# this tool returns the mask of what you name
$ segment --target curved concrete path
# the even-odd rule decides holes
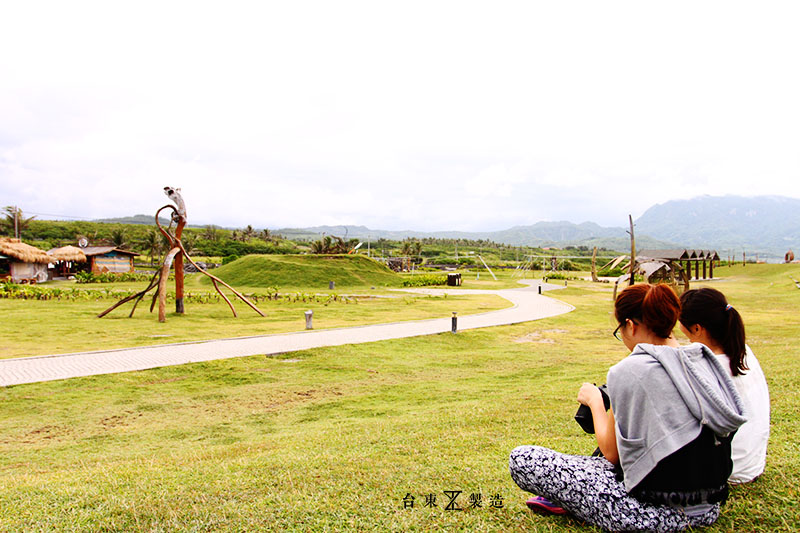
[[[445,318],[288,333],[112,350],[0,360],[0,386],[4,386],[92,375],[133,371],[187,363],[263,354],[271,355],[320,347],[360,343],[449,332],[451,328],[451,317]],[[510,308],[478,314],[458,316],[458,329],[462,330],[512,324],[544,318],[568,312],[575,308],[570,305],[539,294],[539,284],[544,291],[563,288],[555,285],[543,284],[537,280],[522,280],[529,287],[500,290],[440,289],[405,289],[404,291],[427,294],[496,294],[515,304]]]

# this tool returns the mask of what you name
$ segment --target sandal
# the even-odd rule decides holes
[[[534,496],[526,501],[526,505],[533,511],[545,514],[549,514],[562,515],[568,513],[565,509],[556,505],[549,500],[541,496]]]

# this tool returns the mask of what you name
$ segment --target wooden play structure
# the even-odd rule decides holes
[[[702,280],[713,278],[715,262],[719,263],[720,257],[716,251],[691,249],[649,250],[636,251],[634,232],[634,223],[629,215],[631,246],[631,254],[618,256],[600,269],[612,269],[627,261],[621,268],[628,271],[615,281],[614,290],[614,300],[616,296],[618,287],[622,282],[632,286],[635,276],[639,275],[648,283],[666,283],[671,286],[680,294],[688,290],[694,268],[694,280],[701,280],[700,268],[702,264]],[[592,267],[592,279],[598,282],[595,263],[593,256]]]

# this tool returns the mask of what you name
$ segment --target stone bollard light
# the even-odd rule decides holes
[[[312,321],[313,317],[313,310],[309,310],[305,312],[306,329],[309,330],[313,329]]]

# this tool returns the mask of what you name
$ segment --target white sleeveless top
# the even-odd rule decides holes
[[[749,368],[744,375],[734,376],[732,380],[744,402],[745,411],[748,421],[739,428],[732,441],[732,450],[733,470],[728,480],[733,483],[743,483],[751,481],[763,473],[765,468],[767,447],[770,430],[770,412],[769,393],[764,374],[758,361],[748,345],[746,348],[746,355],[745,364]],[[730,364],[728,356],[723,354],[719,356],[723,359],[724,367],[730,371]]]

